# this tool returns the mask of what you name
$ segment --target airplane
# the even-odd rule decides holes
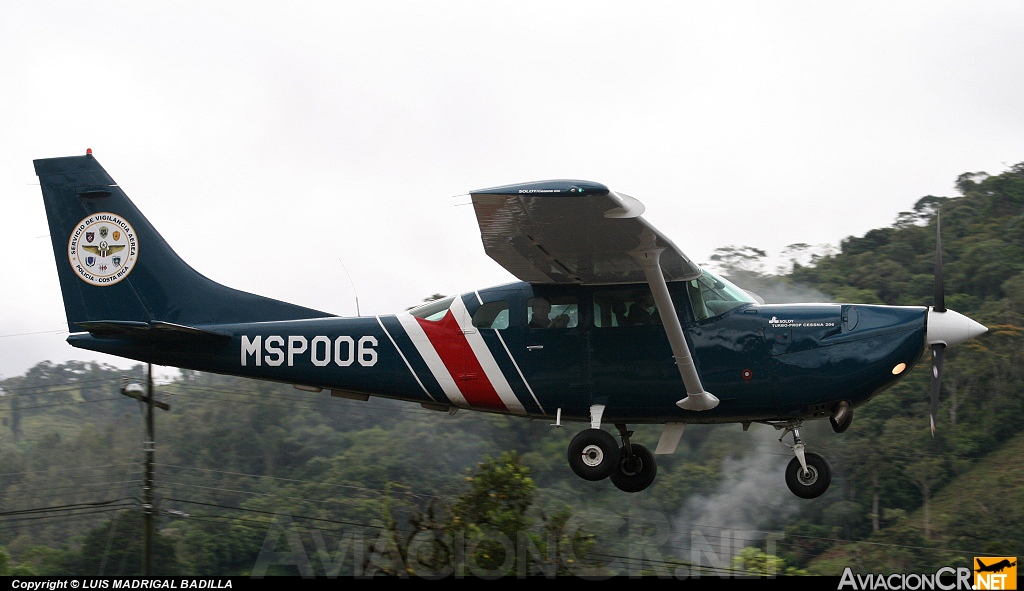
[[[832,479],[828,461],[806,449],[799,432],[805,421],[828,418],[837,433],[850,427],[854,410],[905,376],[929,348],[932,356],[931,423],[934,434],[944,349],[984,333],[988,328],[944,306],[940,242],[936,242],[935,305],[912,307],[826,303],[771,305],[696,264],[643,217],[643,203],[594,181],[552,179],[470,191],[485,253],[510,272],[518,281],[455,295],[395,314],[348,318],[229,288],[201,275],[180,258],[88,150],[85,155],[33,160],[43,196],[72,346],[154,364],[289,383],[302,390],[365,401],[372,396],[408,401],[451,414],[463,409],[545,420],[560,428],[567,422],[584,424],[566,449],[571,471],[586,481],[610,480],[621,491],[635,493],[649,488],[657,475],[656,455],[674,453],[687,424],[765,424],[783,432],[778,440],[795,454],[785,471],[785,481],[795,496],[810,499],[825,493]],[[655,452],[634,440],[629,424],[661,425]],[[614,425],[617,438],[604,427]]]
[[[1012,562],[1008,559],[1004,559],[987,566],[978,558],[976,560],[978,565],[977,572],[1002,572],[1004,569],[1016,566],[1016,561]]]

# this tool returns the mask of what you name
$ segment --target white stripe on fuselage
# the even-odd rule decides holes
[[[545,411],[543,407],[537,398],[536,394],[534,393],[521,369],[518,364],[501,335],[501,331],[494,331],[497,337],[509,359],[534,402],[540,410],[543,415]]]
[[[407,312],[403,312],[395,315],[396,316],[430,371],[441,387],[450,402],[458,407],[469,408],[469,405],[459,389],[454,379],[443,362],[415,317]]]
[[[473,326],[461,295],[455,298],[451,306],[451,310],[470,346],[475,356],[495,391],[508,410],[514,414],[526,414],[526,410],[515,394],[493,356],[482,336],[479,329]]]
[[[411,366],[408,360],[395,341],[393,337],[384,324],[380,316],[376,316],[378,323],[394,347],[416,381],[426,395],[432,400],[436,402],[436,400],[427,389]]]

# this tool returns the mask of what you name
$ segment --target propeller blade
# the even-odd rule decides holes
[[[931,432],[934,438],[936,428],[936,419],[938,411],[939,399],[944,352],[946,348],[944,344],[938,343],[931,346],[932,356],[932,374],[930,384],[931,405],[930,416]]]
[[[932,373],[930,383],[930,419],[931,435],[935,437],[936,427],[936,419],[938,411],[943,358],[946,345],[942,343],[933,343],[931,347],[932,357]],[[936,211],[936,248],[934,282],[933,305],[932,312],[942,314],[947,312],[944,300],[944,284],[942,268],[941,231],[941,218],[940,213]]]
[[[941,233],[941,224],[940,215],[937,211],[936,216],[936,251],[934,287],[934,304],[933,309],[937,312],[946,312],[944,300],[944,288],[942,266]]]

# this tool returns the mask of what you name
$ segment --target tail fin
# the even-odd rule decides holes
[[[225,287],[198,273],[178,256],[89,152],[84,156],[34,160],[34,167],[40,181],[69,328],[72,334],[104,323],[128,325],[144,323],[150,326],[164,324],[185,326],[326,317],[330,314]]]

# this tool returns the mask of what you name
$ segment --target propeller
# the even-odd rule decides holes
[[[936,218],[936,249],[934,303],[928,314],[927,342],[931,349],[932,367],[930,386],[930,396],[931,400],[930,417],[931,433],[935,436],[944,354],[946,348],[976,337],[988,331],[987,327],[953,310],[949,310],[945,307],[942,265],[941,236],[941,225],[938,212]]]
[[[936,418],[938,410],[939,400],[939,393],[941,385],[941,375],[943,363],[943,357],[945,349],[945,345],[941,344],[935,344],[931,346],[932,358],[932,374],[930,386],[931,403],[930,418],[931,435],[935,437],[936,427]]]
[[[941,384],[941,376],[944,353],[946,347],[945,343],[932,343],[931,350],[932,367],[930,385],[930,397],[931,401],[930,414],[930,421],[931,435],[935,437],[936,425],[936,420],[938,409]],[[940,213],[936,212],[936,251],[933,302],[933,312],[940,313],[945,313],[944,288],[942,265],[941,236],[941,222]]]
[[[942,266],[941,233],[941,221],[940,214],[936,212],[936,253],[935,268],[934,301],[933,310],[941,313],[946,311],[944,299],[944,288]]]

